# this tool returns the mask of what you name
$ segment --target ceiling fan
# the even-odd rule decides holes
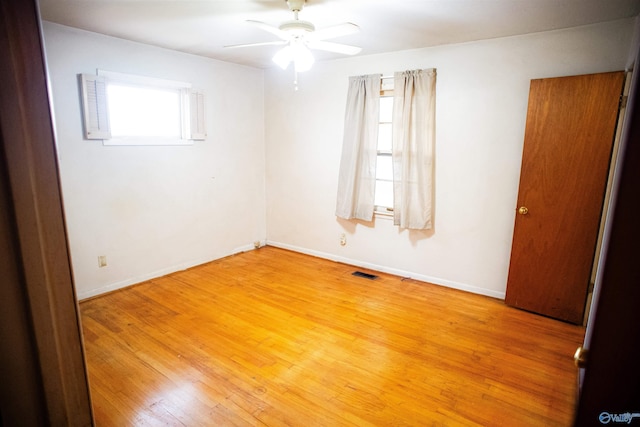
[[[293,62],[295,73],[306,71],[311,68],[314,59],[309,49],[325,51],[349,55],[355,55],[361,51],[360,47],[325,41],[329,39],[359,32],[359,27],[352,23],[343,23],[317,30],[311,22],[298,19],[298,14],[305,5],[306,0],[286,0],[288,7],[294,14],[294,19],[283,22],[278,28],[260,21],[250,20],[246,21],[261,29],[278,36],[280,40],[268,42],[232,45],[226,46],[224,48],[237,48],[268,45],[281,45],[286,46],[275,54],[272,60],[284,70]]]

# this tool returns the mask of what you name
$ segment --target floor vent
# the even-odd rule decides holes
[[[365,278],[370,280],[374,280],[379,278],[379,276],[359,271],[356,271],[351,274],[354,276]]]

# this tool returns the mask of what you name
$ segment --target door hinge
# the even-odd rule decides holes
[[[626,108],[627,104],[628,96],[624,95],[621,95],[620,98],[619,108],[622,109]]]

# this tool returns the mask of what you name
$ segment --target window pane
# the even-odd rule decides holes
[[[381,91],[393,91],[394,87],[394,78],[392,77],[388,77],[386,78],[382,78],[381,85]]]
[[[376,175],[376,179],[393,180],[392,158],[390,155],[377,155]]]
[[[390,123],[392,120],[393,97],[380,97],[380,122],[386,122]]]
[[[392,123],[383,123],[379,125],[378,143],[377,146],[378,151],[392,151]]]
[[[376,181],[375,195],[374,202],[375,206],[380,206],[392,208],[393,206],[393,183],[386,181]]]
[[[390,154],[378,154],[376,168],[376,183],[374,205],[385,208],[393,208],[393,177],[392,158]],[[379,152],[386,152],[390,153],[392,149],[392,123],[393,97],[380,97],[380,122],[377,148]]]
[[[180,94],[179,90],[172,90],[129,86],[110,83],[107,87],[108,107],[112,136],[149,136],[181,138]]]

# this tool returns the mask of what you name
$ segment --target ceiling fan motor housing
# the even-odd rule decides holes
[[[293,20],[291,21],[287,21],[283,23],[279,26],[279,29],[286,32],[291,33],[294,35],[302,35],[306,33],[312,32],[315,30],[315,26],[311,22],[299,20]]]

